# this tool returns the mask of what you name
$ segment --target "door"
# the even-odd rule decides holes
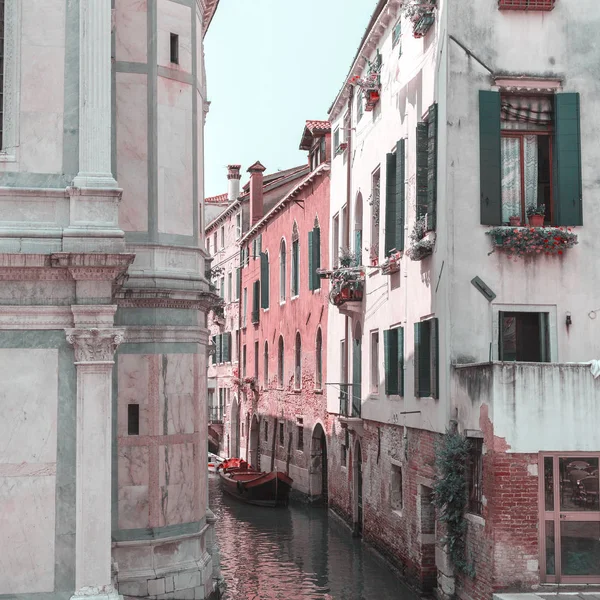
[[[361,343],[360,328],[357,326],[356,336],[353,340],[353,345],[352,394],[352,417],[361,417],[361,399],[362,395],[361,391],[362,371],[362,356]]]
[[[540,562],[542,581],[553,583],[600,583],[600,526],[599,471],[600,453],[585,454],[581,453],[556,453],[551,455],[542,455],[540,462],[540,471],[544,475],[540,479],[540,545],[541,551]]]

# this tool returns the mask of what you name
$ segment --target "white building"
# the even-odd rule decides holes
[[[600,511],[597,501],[600,437],[597,429],[600,386],[584,362],[598,358],[597,302],[600,297],[600,279],[592,267],[600,218],[596,206],[598,104],[597,51],[588,38],[600,19],[600,10],[591,0],[572,5],[566,0],[489,0],[467,3],[405,1],[402,16],[398,0],[380,0],[368,26],[347,78],[330,110],[334,144],[339,150],[331,169],[331,266],[336,266],[336,247],[358,249],[365,291],[329,312],[328,373],[328,409],[340,415],[331,449],[330,504],[369,539],[403,566],[406,575],[426,590],[438,584],[442,592],[468,598],[487,598],[493,590],[535,586],[541,582],[590,583],[598,579]],[[443,536],[430,495],[435,484],[434,445],[453,427],[470,439],[466,546],[477,575],[471,580],[435,548]],[[527,211],[540,206],[545,228],[509,227],[509,217],[518,217],[524,225]],[[363,100],[358,93],[367,86],[370,72],[376,84]],[[419,215],[423,229],[414,229]]]
[[[2,0],[0,6],[2,133],[0,164],[0,337],[1,400],[0,451],[0,597],[23,598],[33,594],[42,599],[127,597],[208,597],[213,591],[213,520],[207,505],[206,438],[206,313],[211,297],[206,279],[202,210],[203,188],[203,126],[207,108],[202,39],[217,7],[217,0],[158,0],[146,3],[123,0],[45,0],[41,2]]]

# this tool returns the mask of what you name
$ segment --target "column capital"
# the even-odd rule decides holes
[[[104,363],[113,361],[115,351],[124,339],[124,330],[112,328],[92,328],[88,329],[66,329],[66,337],[68,342],[74,346],[75,356],[75,364],[82,363]]]

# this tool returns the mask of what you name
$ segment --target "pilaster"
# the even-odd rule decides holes
[[[112,584],[111,565],[111,492],[112,375],[114,353],[124,337],[123,330],[110,327],[116,306],[74,306],[74,320],[76,328],[66,330],[67,341],[73,345],[77,375],[77,422],[76,519],[76,591],[72,598],[90,598],[107,600],[119,597]],[[90,327],[95,321],[102,327]],[[76,327],[83,324],[87,327]]]
[[[80,2],[80,70],[79,99],[80,112],[79,135],[79,172],[74,181],[75,187],[90,188],[118,188],[111,171],[111,0],[95,0]]]

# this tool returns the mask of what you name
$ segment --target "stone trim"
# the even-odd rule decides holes
[[[208,344],[209,335],[207,330],[203,327],[191,326],[128,326],[125,330],[125,342],[130,343],[161,342],[186,342],[193,343]]]
[[[0,329],[7,330],[53,330],[62,329],[73,326],[73,316],[70,307],[42,306],[0,306]]]

